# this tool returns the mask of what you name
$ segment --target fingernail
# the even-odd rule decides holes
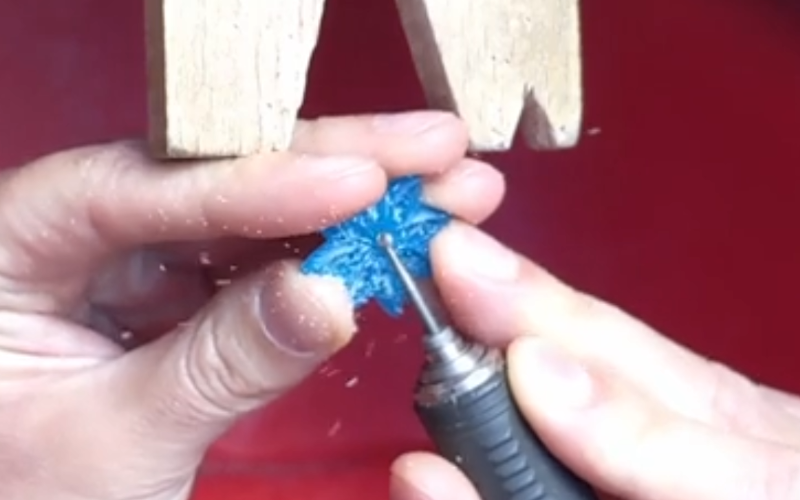
[[[288,265],[277,265],[267,272],[271,274],[259,296],[259,306],[265,333],[278,348],[290,354],[300,356],[325,355],[331,354],[347,343],[356,329],[352,302],[343,284],[335,278],[302,275],[295,268]]]
[[[517,254],[496,240],[477,228],[465,224],[457,223],[452,225],[442,234],[442,243],[445,247],[448,265],[461,274],[493,281],[506,282],[515,280],[518,276],[520,264],[520,260]]]
[[[541,339],[533,338],[522,338],[512,345],[511,354],[513,358],[512,365],[519,383],[537,405],[543,408],[554,409],[558,408],[575,409],[586,407],[592,401],[594,384],[589,372],[578,361],[563,350]]]
[[[423,111],[421,112],[415,112],[391,114],[379,115],[375,117],[373,125],[378,132],[403,134],[418,135],[423,134],[442,125],[451,121],[453,117],[447,113],[432,111]]]
[[[329,180],[333,181],[348,177],[357,176],[378,168],[377,164],[371,159],[360,157],[349,157],[345,156],[329,157],[301,156],[298,160],[300,167],[305,169],[308,174],[321,177],[321,181]]]

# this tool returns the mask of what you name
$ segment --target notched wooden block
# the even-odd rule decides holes
[[[289,146],[305,91],[308,66],[318,38],[319,25],[324,11],[324,0],[146,0],[149,83],[150,141],[154,154],[161,157],[180,158],[243,156],[266,150],[283,150]]]
[[[579,138],[582,116],[582,95],[578,0],[396,0],[397,4],[419,75],[431,106],[452,111],[461,116],[469,126],[473,151],[492,151],[509,149],[520,126],[527,143],[535,149],[556,149],[574,146]]]

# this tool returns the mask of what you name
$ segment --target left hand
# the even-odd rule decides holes
[[[412,174],[428,176],[426,192],[430,202],[467,220],[478,222],[495,210],[504,192],[502,175],[484,163],[464,158],[468,138],[463,124],[448,114],[425,112],[399,115],[335,118],[300,124],[290,152],[229,161],[184,163],[164,166],[149,159],[138,143],[120,143],[62,152],[0,175],[0,497],[9,500],[183,500],[189,497],[196,469],[208,446],[240,416],[272,400],[316,369],[317,365],[348,341],[355,328],[352,307],[340,286],[328,279],[300,275],[294,261],[296,251],[284,238],[312,233],[367,207],[383,194],[388,177]]]

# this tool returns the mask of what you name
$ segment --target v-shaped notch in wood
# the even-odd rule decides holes
[[[529,146],[538,149],[556,149],[574,146],[579,138],[582,116],[582,94],[578,0],[396,0],[408,41],[420,78],[432,107],[454,111],[468,123],[473,151],[502,151],[510,147],[519,127]]]
[[[308,67],[317,41],[325,0],[146,0],[150,104],[150,140],[154,155],[171,158],[232,157],[288,148],[305,92]],[[509,148],[519,127],[530,146],[539,149],[565,148],[576,144],[581,123],[582,105],[578,0],[396,0],[421,80],[432,107],[453,111],[463,118],[469,127],[473,151],[495,151]]]

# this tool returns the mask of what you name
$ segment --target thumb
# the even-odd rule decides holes
[[[187,453],[193,461],[240,416],[273,400],[300,382],[350,339],[355,330],[353,308],[344,286],[336,279],[301,275],[295,263],[279,263],[226,288],[195,318],[177,331],[122,358],[114,369],[116,385],[127,391],[123,400],[136,422],[146,422],[145,429],[140,423],[136,432],[160,449],[151,451],[162,455],[171,452]]]
[[[578,473],[603,490],[629,500],[779,500],[800,497],[800,452],[791,448],[718,430],[678,415],[641,392],[616,372],[599,370],[583,364],[575,357],[543,338],[522,337],[511,343],[508,354],[510,384],[521,409],[548,447]]]

